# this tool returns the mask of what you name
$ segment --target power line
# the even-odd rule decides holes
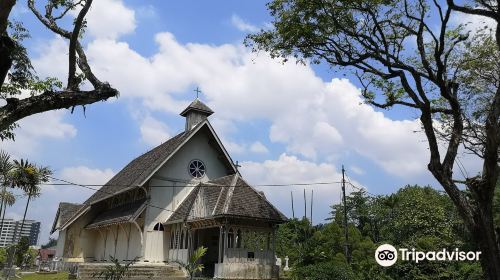
[[[50,176],[48,176],[52,179],[64,182],[65,184],[62,185],[69,185],[74,186],[81,187],[103,193],[113,195],[115,195],[115,193],[107,192],[103,190],[93,188],[87,185],[79,184],[71,182],[66,180],[60,179]],[[162,207],[151,204],[146,202],[145,204],[148,206],[162,210],[163,210],[174,213],[176,211]]]
[[[345,175],[347,178],[347,182],[350,186],[359,191],[362,191],[370,195],[374,197],[378,195],[376,195],[367,191],[365,188],[359,187],[355,185],[351,182],[350,178],[347,174],[346,172]]]
[[[112,185],[90,184],[82,184],[76,183],[66,180],[50,176],[51,179],[62,182],[64,183],[46,183],[41,185],[56,186],[75,186],[84,188],[95,191],[95,192],[99,192],[111,195],[115,195],[115,193],[110,192],[100,189],[94,187],[112,186],[123,187],[131,187],[131,185],[116,185],[110,184]],[[254,186],[265,187],[294,186],[303,186],[324,185],[340,183],[342,182],[316,182],[314,183],[302,183],[280,184],[254,185]],[[145,204],[148,206],[173,213],[176,210],[172,210],[162,207],[158,206],[148,203]],[[229,185],[216,185],[212,186],[208,185],[200,185],[200,187],[232,187]],[[158,186],[149,186],[152,187],[184,187],[177,185],[160,185]]]
[[[275,187],[298,186],[307,186],[324,185],[341,184],[342,182],[339,181],[335,182],[323,182],[301,183],[274,184],[266,184],[250,185],[256,187]],[[66,183],[45,183],[40,185],[51,186],[55,186],[76,185],[83,186],[90,189],[95,190],[93,187],[113,186],[114,187],[134,187],[134,185],[107,184],[88,184]],[[206,188],[215,187],[231,187],[231,185],[225,184],[213,184],[208,181],[208,185],[202,182],[201,184],[205,184],[206,185],[192,185]],[[178,187],[182,187],[182,185],[147,185],[150,187],[160,188],[164,187],[169,188]],[[53,178],[53,179],[64,182],[64,180]],[[193,182],[188,182],[191,183]]]

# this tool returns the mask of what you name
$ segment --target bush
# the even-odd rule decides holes
[[[334,262],[324,262],[305,266],[295,268],[292,273],[292,279],[303,280],[330,280],[334,279],[339,280],[356,280],[357,278],[353,272],[347,264]]]

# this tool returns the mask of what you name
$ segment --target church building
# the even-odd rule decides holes
[[[203,246],[209,249],[200,262],[205,266],[201,276],[228,279],[270,279],[276,277],[275,256],[275,228],[287,218],[267,200],[263,192],[257,191],[244,180],[207,118],[214,112],[197,98],[181,114],[185,119],[185,130],[167,141],[133,160],[82,204],[60,203],[51,232],[59,231],[56,256],[65,262],[80,263],[106,263],[112,257],[122,261],[137,260],[142,264],[159,265],[178,262],[186,264],[190,255],[196,248]]]

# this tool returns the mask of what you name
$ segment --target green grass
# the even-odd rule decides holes
[[[51,274],[35,274],[37,273],[22,276],[21,280],[67,280],[68,278],[68,273],[62,272],[63,273]]]

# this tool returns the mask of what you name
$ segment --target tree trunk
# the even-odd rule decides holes
[[[485,277],[490,280],[500,280],[500,247],[499,240],[495,233],[493,220],[492,201],[491,197],[482,199],[484,198],[477,197],[478,203],[477,209],[474,212],[474,226],[470,230],[477,245],[481,253],[480,259]]]
[[[27,212],[29,205],[31,197],[31,195],[29,195],[28,198],[25,209],[22,222],[20,230],[20,234],[19,235],[21,239],[21,234],[23,229],[26,217]]]
[[[5,198],[6,187],[4,184],[2,192],[2,200],[0,206],[0,215],[4,209]],[[0,235],[1,233],[3,228],[3,224],[4,220],[2,216],[0,226]],[[6,204],[5,207],[6,209]]]
[[[14,44],[11,38],[5,33],[6,34],[0,35],[0,90],[6,78],[9,70],[11,68],[13,61],[12,57],[12,53],[14,48]]]
[[[2,226],[3,228],[4,218],[5,220],[6,208],[7,208],[5,204],[5,208],[4,206],[3,211],[1,219]]]
[[[8,72],[12,65],[12,54],[14,47],[14,43],[7,33],[8,22],[8,18],[12,9],[16,2],[15,0],[0,0],[0,90],[4,82]]]

